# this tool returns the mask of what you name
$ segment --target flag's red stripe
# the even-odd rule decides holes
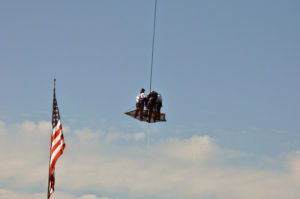
[[[52,174],[52,172],[55,166],[56,162],[58,159],[63,153],[64,147],[65,149],[65,143],[64,145],[63,143],[62,148],[56,155],[51,163],[50,168],[50,174]]]
[[[63,153],[64,147],[65,149],[65,144],[63,144],[61,148],[58,152],[53,159],[50,164],[50,171],[52,171],[54,169],[56,162],[58,159]]]
[[[49,178],[50,186],[49,187],[48,194],[48,198],[50,198],[50,197],[54,191],[54,188],[55,182],[54,180],[52,184],[51,177],[52,175],[54,179],[54,170],[51,174],[50,172]]]
[[[57,131],[52,135],[52,141],[59,135],[62,128],[62,125],[59,125],[59,127]]]
[[[62,144],[63,138],[62,134],[60,134],[61,137],[60,138],[54,146],[52,146],[52,149],[51,154],[53,154],[56,149]]]

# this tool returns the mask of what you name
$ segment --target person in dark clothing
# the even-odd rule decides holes
[[[152,91],[148,94],[147,98],[147,102],[148,116],[148,121],[150,124],[151,118],[152,116],[153,118],[155,123],[156,117],[153,117],[154,109],[156,104],[158,93],[154,91]]]
[[[156,120],[160,120],[160,116],[162,104],[162,98],[161,94],[158,94],[157,97],[155,105],[155,111],[154,109],[155,115]]]

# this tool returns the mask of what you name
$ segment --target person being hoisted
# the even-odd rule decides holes
[[[147,101],[148,116],[148,120],[149,124],[151,121],[151,119],[152,117],[155,123],[155,121],[156,120],[155,115],[153,118],[154,113],[153,115],[155,106],[157,99],[158,93],[154,91],[152,91],[148,94],[147,98],[146,102]]]
[[[135,119],[138,115],[139,114],[141,122],[143,119],[143,114],[145,102],[145,98],[146,98],[145,94],[145,90],[146,89],[142,88],[139,95],[136,98],[136,106]]]
[[[155,105],[155,120],[160,120],[160,116],[162,104],[162,97],[160,93],[158,93]]]

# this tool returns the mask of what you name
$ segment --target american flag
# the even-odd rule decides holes
[[[61,123],[60,118],[55,92],[55,87],[54,89],[53,105],[52,120],[52,130],[51,141],[50,152],[49,171],[48,192],[48,199],[49,199],[53,192],[54,192],[55,178],[55,166],[56,162],[58,159],[63,153],[65,146]]]

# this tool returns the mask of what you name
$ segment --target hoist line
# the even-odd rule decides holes
[[[152,79],[153,63],[154,53],[155,37],[156,25],[156,16],[157,4],[157,0],[155,0],[154,16],[153,30],[153,34],[152,47],[152,53],[151,62],[151,66],[150,81],[150,91],[151,93]]]
[[[147,153],[149,156],[150,142],[150,126],[148,122],[147,132],[147,136],[146,134],[147,138]]]

